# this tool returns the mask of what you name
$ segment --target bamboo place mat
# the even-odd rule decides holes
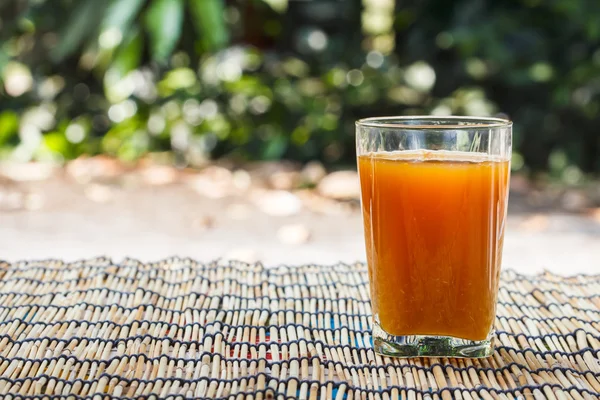
[[[508,270],[502,275],[497,322],[497,352],[488,359],[396,359],[379,356],[372,351],[367,268],[362,264],[352,265],[281,267],[271,269],[237,262],[201,264],[187,259],[172,259],[147,264],[129,259],[117,265],[106,258],[70,263],[55,261],[0,263],[0,398],[113,398],[195,398],[406,399],[596,399],[600,391],[600,275],[564,278],[549,274],[529,278]]]

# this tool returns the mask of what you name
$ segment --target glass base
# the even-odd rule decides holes
[[[398,357],[441,357],[464,358],[483,358],[491,356],[494,351],[493,339],[494,335],[492,332],[485,340],[476,341],[446,336],[413,335],[403,336],[397,336],[389,334],[383,330],[376,321],[373,330],[373,343],[375,352],[385,356]]]

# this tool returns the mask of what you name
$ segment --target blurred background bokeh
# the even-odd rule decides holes
[[[278,262],[351,260],[363,257],[354,160],[354,120],[367,116],[426,114],[505,115],[514,121],[513,180],[511,206],[512,235],[508,237],[506,258],[514,265],[526,253],[526,263],[542,269],[560,261],[548,248],[560,248],[589,268],[600,270],[600,185],[600,3],[583,0],[73,0],[5,0],[0,3],[0,216],[1,258],[113,255],[162,256],[174,253],[205,258],[227,256]]]

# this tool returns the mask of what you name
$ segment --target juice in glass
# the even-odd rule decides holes
[[[449,336],[472,340],[483,340],[487,338],[494,321],[506,208],[509,170],[509,161],[494,160],[484,155],[425,150],[414,152],[367,154],[359,157],[365,237],[372,285],[372,303],[382,328],[391,335],[424,335]]]
[[[512,130],[510,120],[471,117],[383,117],[357,121],[357,160],[361,186],[361,198],[373,314],[373,341],[375,350],[385,355],[406,357],[417,356],[448,357],[486,357],[493,353],[493,327],[495,318],[508,195]]]

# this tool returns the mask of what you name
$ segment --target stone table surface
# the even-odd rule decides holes
[[[266,265],[365,261],[360,211],[357,206],[329,207],[327,212],[314,212],[298,202],[297,198],[277,192],[274,200],[271,192],[257,192],[212,198],[203,196],[182,182],[163,185],[135,185],[123,188],[104,185],[76,185],[62,175],[38,182],[20,183],[28,195],[21,198],[24,202],[24,207],[1,207],[12,196],[5,186],[4,203],[0,197],[0,260],[56,258],[71,260],[103,255],[118,261],[125,257],[152,260],[175,255],[209,261],[220,257],[262,262]],[[600,218],[592,218],[587,215],[561,212],[533,212],[521,206],[519,196],[513,196],[509,209],[503,265],[523,273],[536,273],[545,269],[558,274],[600,273]],[[275,206],[262,207],[270,201],[276,201]]]

